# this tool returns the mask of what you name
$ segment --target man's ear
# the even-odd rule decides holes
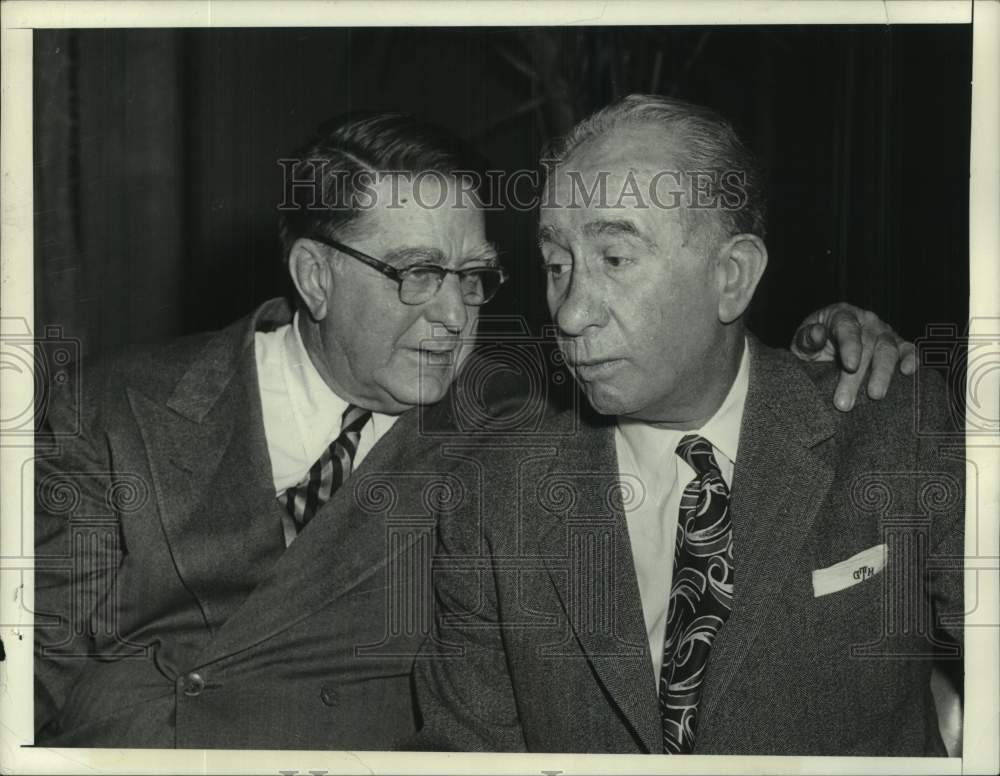
[[[290,250],[288,260],[288,270],[296,290],[309,312],[313,320],[318,321],[326,318],[329,295],[334,279],[333,268],[321,245],[309,239],[301,238],[295,241]]]
[[[750,302],[767,265],[767,250],[763,240],[753,234],[738,234],[728,239],[718,250],[716,268],[719,297],[718,315],[721,322],[728,325],[743,314]]]

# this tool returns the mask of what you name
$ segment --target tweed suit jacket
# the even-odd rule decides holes
[[[289,321],[291,312],[282,300],[271,300],[253,315],[224,330],[133,353],[101,366],[84,365],[81,383],[60,387],[51,398],[36,461],[36,743],[53,746],[387,749],[416,729],[410,676],[414,653],[428,629],[426,586],[417,586],[429,567],[435,506],[426,497],[436,478],[432,441],[418,433],[438,410],[406,412],[289,548],[285,548],[261,416],[253,334]]]
[[[853,413],[839,414],[829,401],[838,375],[834,366],[802,364],[751,339],[750,381],[731,493],[735,572],[733,610],[712,649],[701,701],[695,754],[880,755],[944,755],[930,687],[932,657],[958,659],[961,640],[964,472],[962,436],[934,436],[950,425],[942,379],[926,369],[915,378],[896,377],[888,397],[876,403],[861,397]],[[612,422],[567,411],[553,413],[541,433],[483,454],[483,508],[474,520],[442,519],[439,530],[435,631],[415,669],[423,729],[407,746],[420,749],[511,751],[662,753],[662,732],[651,662],[623,506],[643,495],[643,484],[619,476]],[[885,567],[871,560],[885,544]],[[830,593],[821,589],[832,577],[840,581]]]

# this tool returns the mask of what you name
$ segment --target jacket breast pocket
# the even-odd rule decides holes
[[[891,570],[887,565],[886,546],[882,544],[868,549],[830,566],[814,570],[809,579],[809,600],[802,602],[812,629],[822,646],[816,647],[822,651],[835,650],[839,655],[852,646],[877,641],[884,622],[886,586]]]
[[[814,597],[818,598],[838,593],[850,588],[864,583],[881,574],[885,569],[887,550],[885,543],[864,550],[844,560],[824,568],[812,571],[812,587]]]

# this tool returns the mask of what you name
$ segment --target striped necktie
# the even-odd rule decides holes
[[[279,495],[278,499],[291,519],[285,521],[285,537],[287,546],[350,476],[362,429],[371,416],[371,412],[350,404],[342,416],[341,433],[312,466],[302,481]]]
[[[732,605],[734,570],[732,551],[732,527],[729,511],[729,489],[722,475],[708,440],[696,435],[686,435],[679,444],[676,452],[697,474],[683,492],[680,505],[672,585],[670,595],[659,688],[659,703],[663,727],[663,752],[673,754],[691,753],[698,723],[698,707],[705,672],[714,640],[729,616]]]

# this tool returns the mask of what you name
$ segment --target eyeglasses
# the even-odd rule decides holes
[[[487,266],[456,270],[433,264],[419,264],[400,269],[337,241],[311,235],[310,239],[335,249],[369,266],[398,283],[399,300],[406,305],[417,305],[428,301],[437,294],[447,274],[454,274],[458,276],[463,303],[470,306],[480,306],[491,300],[508,277],[505,271],[499,267]]]

